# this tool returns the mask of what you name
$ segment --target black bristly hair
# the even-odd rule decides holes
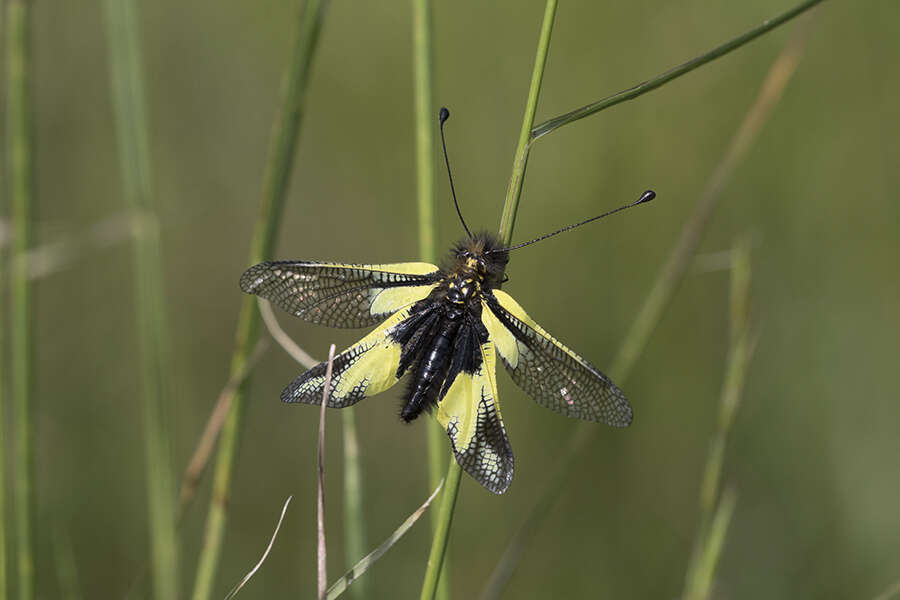
[[[464,238],[458,241],[451,250],[443,266],[443,272],[448,273],[458,272],[465,267],[466,259],[471,257],[480,260],[484,268],[484,285],[489,288],[499,288],[503,281],[509,257],[497,235],[492,232],[482,231],[469,238]]]

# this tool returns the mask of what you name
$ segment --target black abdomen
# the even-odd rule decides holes
[[[445,318],[432,339],[430,344],[424,345],[424,351],[416,367],[411,380],[406,402],[400,415],[404,421],[409,422],[415,419],[424,410],[432,408],[438,401],[438,395],[445,379],[450,365],[451,351],[459,326],[459,322]]]

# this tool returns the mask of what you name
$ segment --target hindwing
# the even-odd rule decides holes
[[[354,345],[334,357],[331,385],[327,406],[333,408],[343,408],[354,404],[365,398],[389,389],[398,381],[397,373],[402,347],[392,336],[399,324],[409,317],[409,306],[396,313]],[[282,393],[281,401],[293,403],[321,404],[327,365],[326,361],[310,369],[293,381]]]
[[[299,261],[262,262],[246,270],[240,280],[241,289],[245,292],[258,295],[274,303],[290,314],[313,323],[342,328],[359,328],[377,324],[400,309],[428,295],[440,279],[440,272],[435,265],[417,262],[375,265],[363,265]]]
[[[514,466],[514,459],[510,443],[503,424],[497,399],[495,353],[491,343],[484,343],[476,350],[481,358],[480,364],[474,372],[459,372],[438,404],[436,418],[445,429],[450,439],[453,452],[458,464],[470,475],[491,492],[498,494],[504,493],[512,481]]]
[[[499,289],[485,295],[482,319],[489,332],[498,354],[515,382],[539,404],[567,416],[622,427],[630,425],[633,419],[633,411],[621,390],[607,377],[592,365],[551,336],[532,320],[512,297]]]

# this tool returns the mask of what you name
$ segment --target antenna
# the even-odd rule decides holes
[[[656,193],[651,190],[646,190],[636,201],[578,223],[568,226],[526,242],[507,248],[495,249],[486,253],[494,253],[512,250],[527,246],[572,229],[591,222],[608,216],[634,206],[649,202],[656,197]]]
[[[460,220],[469,238],[473,237],[462,216],[455,192],[446,146],[444,134],[444,123],[448,120],[450,115],[449,110],[445,107],[441,107],[439,114],[439,124],[444,157],[454,203]]]

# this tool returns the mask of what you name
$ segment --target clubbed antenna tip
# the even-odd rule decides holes
[[[656,193],[652,190],[646,190],[640,197],[635,204],[640,204],[644,203],[649,202],[656,198]]]

